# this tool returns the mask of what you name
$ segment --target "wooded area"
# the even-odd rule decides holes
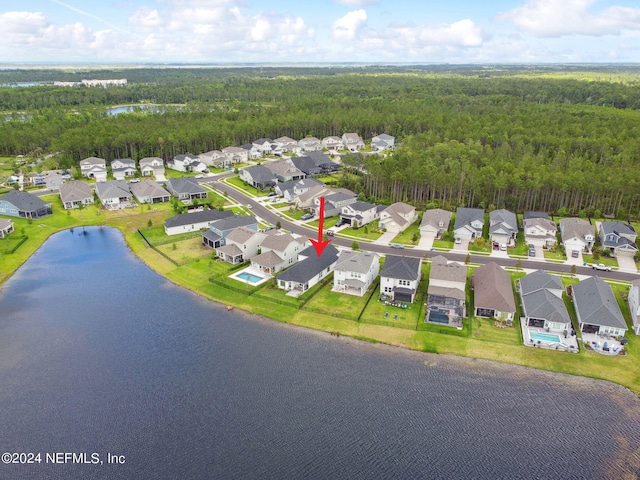
[[[319,137],[357,131],[366,141],[379,132],[394,135],[400,144],[392,156],[353,158],[347,162],[364,167],[355,183],[353,177],[344,180],[372,201],[406,201],[419,206],[479,206],[583,215],[614,214],[620,218],[638,217],[640,212],[640,71],[631,69],[523,68],[440,67],[346,68],[292,69],[283,68],[189,69],[144,69],[91,72],[32,71],[31,78],[24,71],[0,72],[0,83],[23,81],[77,80],[81,78],[128,78],[128,86],[108,88],[62,87],[47,85],[19,88],[0,88],[0,107],[4,120],[0,122],[0,154],[6,156],[62,152],[61,163],[67,165],[93,155],[105,158],[160,156],[168,159],[179,153],[198,153],[246,143],[261,137]],[[138,112],[109,116],[108,107],[122,105],[162,105],[160,112]]]

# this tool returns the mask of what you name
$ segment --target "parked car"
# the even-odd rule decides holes
[[[462,239],[460,237],[456,237],[458,238],[455,238],[455,242],[456,244],[460,244],[462,243]]]
[[[302,214],[301,220],[308,220],[314,217],[314,214],[312,213],[307,213],[303,215]]]
[[[601,263],[599,264],[592,264],[592,269],[604,271],[611,271],[612,269],[611,267]]]
[[[571,254],[572,258],[578,258],[579,256],[579,251],[575,250],[573,250]]]
[[[404,245],[395,243],[394,243],[390,245],[392,249],[393,248],[400,249],[404,249]]]
[[[326,230],[328,231],[326,232],[327,236],[332,236],[330,237],[334,236],[334,231],[330,230]]]
[[[499,248],[500,248],[501,251],[506,251],[507,249],[507,248],[506,244],[500,244]]]
[[[536,255],[535,249],[529,249],[528,253],[529,257],[535,257]]]
[[[266,196],[271,197],[278,195],[275,193],[277,192],[271,192]]]

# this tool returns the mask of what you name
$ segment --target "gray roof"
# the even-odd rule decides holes
[[[352,193],[342,192],[337,192],[326,196],[325,199],[326,202],[330,202],[334,204],[336,203],[356,197],[356,194],[351,192]]]
[[[49,204],[45,202],[35,195],[27,192],[16,190],[11,190],[0,197],[0,201],[5,201],[11,204],[20,211],[33,212],[48,206]]]
[[[165,227],[173,227],[194,224],[194,223],[213,222],[222,219],[234,216],[233,212],[212,209],[208,210],[204,210],[199,212],[180,214],[170,218],[165,221]]]
[[[445,230],[449,230],[448,229],[452,214],[452,212],[445,210],[437,208],[438,209],[430,209],[425,211],[422,217],[421,226],[429,225],[437,229],[441,228]],[[439,227],[439,222],[443,222],[443,226]]]
[[[4,230],[13,225],[13,221],[12,221],[8,219],[0,218],[0,231]]]
[[[484,225],[484,210],[479,208],[465,208],[459,207],[456,212],[456,217],[454,226],[454,230],[455,230],[469,224],[474,221],[481,221]]]
[[[532,211],[525,211],[523,214],[523,219],[527,219],[540,218],[549,220],[549,216],[546,212]]]
[[[125,167],[121,167],[119,168],[132,167],[136,168],[135,167],[135,161],[130,158],[120,158],[112,161],[111,160],[111,165],[112,167],[115,162],[119,162],[125,164]]]
[[[211,227],[221,232],[234,229],[242,226],[247,227],[251,225],[257,225],[257,221],[256,217],[252,216],[242,216],[226,215],[226,216],[211,223]]]
[[[324,249],[319,258],[313,246],[308,247],[298,254],[301,256],[306,256],[306,258],[300,261],[277,276],[277,280],[290,281],[302,284],[306,283],[321,272],[325,270],[338,261],[338,249],[329,243]]]
[[[176,177],[174,178],[170,178],[167,182],[167,187],[175,192],[180,193],[197,194],[206,193],[206,190],[201,186],[200,186],[196,180],[189,177]]]
[[[274,173],[263,165],[254,165],[256,166],[251,166],[244,169],[251,177],[254,182],[262,184],[269,183],[275,183],[276,179]]]
[[[410,280],[418,280],[420,277],[421,258],[391,255],[387,255],[384,264],[383,269],[381,273],[381,277]]]
[[[476,308],[486,308],[496,310],[500,312],[506,312],[515,313],[516,309],[515,300],[512,287],[510,274],[494,262],[489,262],[475,270],[473,279],[474,293],[474,303]]]
[[[357,201],[349,205],[350,208],[354,210],[359,212],[363,212],[372,209],[377,208],[376,205],[371,204],[367,202],[361,201]],[[331,200],[334,201],[336,200]]]
[[[110,198],[121,198],[125,197],[130,198],[131,194],[129,187],[126,181],[122,180],[114,180],[110,181],[97,182],[95,185],[96,192],[99,198],[103,200]]]
[[[162,158],[158,157],[146,157],[141,159],[140,158],[139,163],[140,167],[148,165],[151,166],[151,164],[155,162],[159,162],[160,164],[161,165],[155,168],[161,168],[164,164],[164,162]]]
[[[578,314],[579,322],[587,324],[618,328],[627,329],[626,323],[610,286],[597,276],[592,276],[572,286],[574,304]]]
[[[517,220],[516,216],[513,212],[503,209],[491,211],[489,215],[490,219],[490,233],[494,233],[502,229],[505,230],[505,233],[513,232],[517,232],[518,228]]]
[[[538,270],[520,278],[520,289],[523,295],[542,289],[563,290],[564,288],[561,280],[558,276],[552,275],[542,270]]]
[[[61,183],[59,190],[61,199],[63,202],[70,202],[81,201],[89,198],[93,199],[93,193],[91,187],[88,183],[79,181]]]
[[[570,239],[574,237],[584,239],[586,235],[595,235],[594,227],[587,221],[583,219],[575,217],[570,217],[568,218],[564,218],[560,220],[560,226],[563,240],[566,239]]]
[[[256,256],[251,259],[251,262],[268,268],[272,268],[280,264],[284,261],[276,252],[270,250],[266,252],[263,252]]]
[[[612,222],[602,222],[601,225],[602,230],[605,234],[610,233],[615,233],[618,235],[628,235],[633,236],[637,234],[633,225],[618,221]]]
[[[106,166],[106,160],[98,157],[89,157],[80,161],[80,165],[93,165]]]
[[[355,251],[345,251],[341,252],[337,263],[334,270],[340,271],[361,273],[364,274],[369,272],[373,263],[379,261],[379,257],[376,253]]]
[[[449,263],[445,257],[441,255],[439,255],[433,258],[430,273],[430,279],[435,279],[460,283],[466,283],[467,275],[467,267],[459,263],[455,262]]]
[[[131,183],[129,187],[132,193],[138,198],[151,197],[151,198],[158,197],[169,197],[170,195],[168,191],[167,191],[156,182],[147,179],[137,183]]]
[[[283,251],[287,248],[290,243],[294,241],[299,242],[292,235],[288,234],[271,235],[263,241],[261,245],[263,249],[267,249],[278,251]]]
[[[226,238],[227,242],[231,241],[236,243],[243,244],[248,240],[255,235],[259,235],[263,237],[266,236],[262,233],[255,230],[249,229],[245,227],[238,227],[231,232]]]
[[[527,294],[522,294],[522,304],[525,315],[532,318],[543,319],[553,322],[566,324],[570,323],[570,318],[563,300],[559,297],[555,295],[548,289],[539,289]]]

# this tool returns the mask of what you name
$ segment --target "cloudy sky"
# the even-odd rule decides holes
[[[471,0],[66,0],[0,0],[0,63],[214,63],[247,62],[269,63],[296,62],[443,63],[548,62],[640,62],[640,2],[636,0],[494,0],[487,2]]]

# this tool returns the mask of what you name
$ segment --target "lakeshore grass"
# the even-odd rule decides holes
[[[182,239],[174,243],[184,243],[185,252],[199,252],[187,258],[182,258],[187,253],[175,251],[185,263],[177,266],[145,243],[138,230],[155,229],[173,213],[168,205],[150,210],[145,207],[116,211],[105,211],[93,205],[80,210],[64,211],[57,196],[43,198],[52,203],[55,214],[35,221],[13,218],[17,235],[28,237],[13,254],[0,254],[0,284],[7,280],[43,243],[52,234],[65,229],[99,225],[117,228],[122,232],[131,251],[151,268],[174,283],[191,290],[209,299],[278,321],[373,342],[378,342],[423,351],[464,356],[613,381],[640,394],[640,341],[631,334],[626,349],[629,355],[608,357],[583,349],[577,354],[524,347],[520,342],[517,324],[511,328],[498,328],[488,320],[465,319],[466,327],[462,335],[441,333],[431,329],[415,331],[422,315],[419,303],[406,310],[390,307],[390,316],[399,314],[394,326],[366,322],[369,314],[373,320],[384,317],[377,309],[382,305],[374,296],[364,308],[368,294],[361,298],[348,298],[330,291],[331,284],[315,287],[306,295],[314,297],[300,308],[303,301],[289,298],[271,284],[259,289],[254,296],[209,282],[212,275],[224,280],[232,267],[211,258],[212,252],[195,245],[198,239]],[[614,283],[613,289],[628,326],[630,319],[625,300],[628,286]],[[355,312],[362,307],[361,322],[353,320]],[[172,256],[171,242],[167,242],[168,256]],[[155,226],[147,227],[150,219]]]

